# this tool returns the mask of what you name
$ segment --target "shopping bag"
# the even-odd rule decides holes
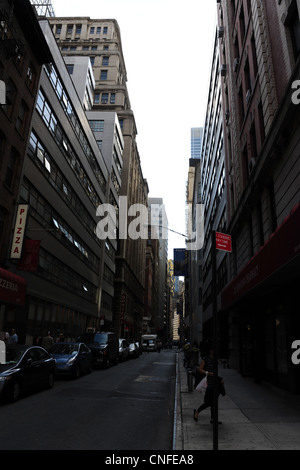
[[[196,388],[196,392],[197,391],[204,394],[206,392],[207,386],[207,377],[205,376],[199,383]]]

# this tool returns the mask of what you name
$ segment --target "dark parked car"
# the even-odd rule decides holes
[[[0,364],[0,395],[11,401],[15,401],[27,391],[35,391],[42,387],[52,388],[54,384],[55,372],[55,359],[49,355],[44,348],[36,346],[28,346],[16,345],[13,347],[8,347],[6,353],[6,362]]]
[[[126,339],[119,339],[119,361],[126,361],[129,357],[129,345]]]
[[[129,345],[129,357],[134,358],[135,358],[139,357],[140,353],[138,344],[135,342],[130,342]]]
[[[95,333],[87,333],[81,337],[81,341],[88,345],[92,352],[92,359],[94,365],[99,365],[103,366],[107,368],[111,363],[118,364],[119,356],[119,344],[118,339],[113,332],[97,332]]]
[[[74,342],[66,343],[68,342],[59,342],[52,346],[49,352],[49,354],[53,356],[56,361],[56,372],[59,374],[68,374],[76,378],[80,377],[84,372],[90,372],[92,369],[92,352],[84,343]]]

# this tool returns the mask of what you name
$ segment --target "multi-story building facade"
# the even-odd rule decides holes
[[[40,241],[39,256],[36,268],[31,270],[26,269],[22,272],[27,281],[26,330],[26,342],[30,343],[36,335],[44,335],[49,328],[56,334],[63,332],[66,337],[75,338],[88,327],[97,328],[101,324],[102,279],[105,275],[105,243],[97,234],[97,210],[100,205],[106,202],[110,176],[102,154],[96,141],[78,94],[57,45],[47,19],[39,22],[52,54],[52,59],[47,66],[43,67],[29,134],[29,141],[23,168],[23,175],[19,198],[22,203],[29,205],[29,214],[27,224],[26,239]]]
[[[203,128],[199,127],[195,128],[191,128],[191,158],[194,159],[200,159],[201,151],[202,140]]]
[[[202,250],[200,249],[187,250],[188,275],[185,279],[186,299],[187,310],[186,323],[188,327],[190,342],[199,344],[201,342],[203,335],[203,323],[202,300],[202,280],[201,276],[202,270]],[[188,218],[191,218],[190,224],[192,228],[192,232],[195,233],[196,229],[197,205],[202,203],[201,182],[201,162],[200,158],[191,158],[189,161],[189,168],[187,186],[187,206]]]
[[[262,377],[292,391],[300,391],[300,375],[291,362],[291,345],[299,328],[299,317],[297,313],[300,259],[299,251],[300,201],[300,109],[296,99],[299,74],[300,35],[299,2],[295,0],[280,2],[237,0],[228,2],[222,0],[218,3],[218,26],[221,66],[223,71],[222,88],[225,129],[227,206],[227,231],[232,237],[232,253],[228,258],[229,285],[222,292],[221,315],[228,318],[229,332],[230,363],[246,374],[254,374],[259,381]]]
[[[165,338],[168,336],[167,334],[169,322],[169,305],[167,293],[167,270],[168,248],[168,222],[164,204],[162,198],[148,198],[149,208],[149,217],[148,221],[149,225],[149,237],[151,245],[155,248],[155,253],[156,257],[154,261],[155,267],[155,276],[153,284],[153,306],[155,306],[152,312],[152,315],[154,327],[154,332]]]
[[[122,131],[124,143],[122,177],[120,195],[127,198],[127,204],[126,211],[136,203],[147,206],[148,186],[144,180],[136,140],[137,130],[133,112],[132,112],[126,83],[127,75],[122,49],[121,34],[116,20],[92,19],[85,17],[51,17],[49,19],[54,34],[63,56],[86,56],[90,58],[92,64],[95,82],[95,92],[93,106],[93,111],[113,111],[117,113]],[[116,266],[114,300],[114,328],[118,334],[125,325],[128,336],[137,337],[141,334],[144,309],[144,292],[146,252],[146,239],[141,238],[134,240],[128,237],[119,239],[116,260]]]
[[[187,202],[190,207],[189,213],[195,225],[196,209],[197,204],[204,204],[204,240],[202,248],[196,251],[189,251],[189,276],[186,283],[188,308],[189,317],[186,322],[190,332],[188,337],[192,342],[196,340],[198,344],[204,340],[213,341],[213,296],[212,245],[212,231],[224,232],[226,224],[226,198],[224,136],[221,87],[222,71],[220,66],[219,43],[217,32],[215,36],[205,119],[203,130],[202,147],[200,161],[194,159],[190,160],[189,177],[187,196]],[[220,293],[226,282],[226,255],[222,252],[218,252],[216,258],[216,268],[217,302],[220,307]],[[219,353],[223,355],[224,346],[222,341]]]
[[[0,0],[0,80],[5,84],[5,104],[0,105],[0,149],[1,153],[0,176],[0,276],[2,280],[0,291],[0,331],[7,327],[15,326],[16,318],[23,319],[22,311],[25,307],[26,283],[22,274],[16,271],[16,267],[10,263],[12,240],[12,229],[17,213],[18,200],[23,164],[27,146],[29,128],[34,108],[36,94],[43,63],[51,61],[51,54],[39,25],[34,11],[28,1],[12,1]],[[18,322],[20,339],[24,339],[23,320]]]

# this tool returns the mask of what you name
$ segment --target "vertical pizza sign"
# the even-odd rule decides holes
[[[11,259],[20,259],[21,257],[23,244],[25,233],[27,216],[28,212],[29,205],[23,204],[19,204],[18,206],[15,224],[14,234],[13,237],[11,251]]]

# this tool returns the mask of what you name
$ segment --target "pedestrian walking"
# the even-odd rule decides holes
[[[61,332],[59,335],[58,340],[57,338],[57,342],[65,342],[65,337],[64,333]]]
[[[12,328],[11,333],[8,339],[8,344],[12,345],[13,344],[17,344],[18,342],[18,334],[17,336],[16,331],[17,330],[13,329]]]
[[[210,422],[213,423],[213,408],[214,402],[213,398],[214,384],[214,379],[213,375],[214,367],[214,355],[213,350],[211,347],[209,351],[209,356],[201,361],[199,368],[199,372],[207,376],[207,386],[204,397],[204,403],[196,409],[194,410],[193,417],[194,421],[198,421],[198,417],[200,412],[209,407],[211,408],[211,418]],[[218,377],[218,395],[225,395],[224,381],[223,381],[222,377]],[[218,424],[222,424],[222,422],[218,420]]]
[[[46,335],[43,339],[43,343],[42,344],[45,350],[46,349],[48,351],[50,350],[54,343],[54,340],[51,331],[48,331],[47,336]]]

